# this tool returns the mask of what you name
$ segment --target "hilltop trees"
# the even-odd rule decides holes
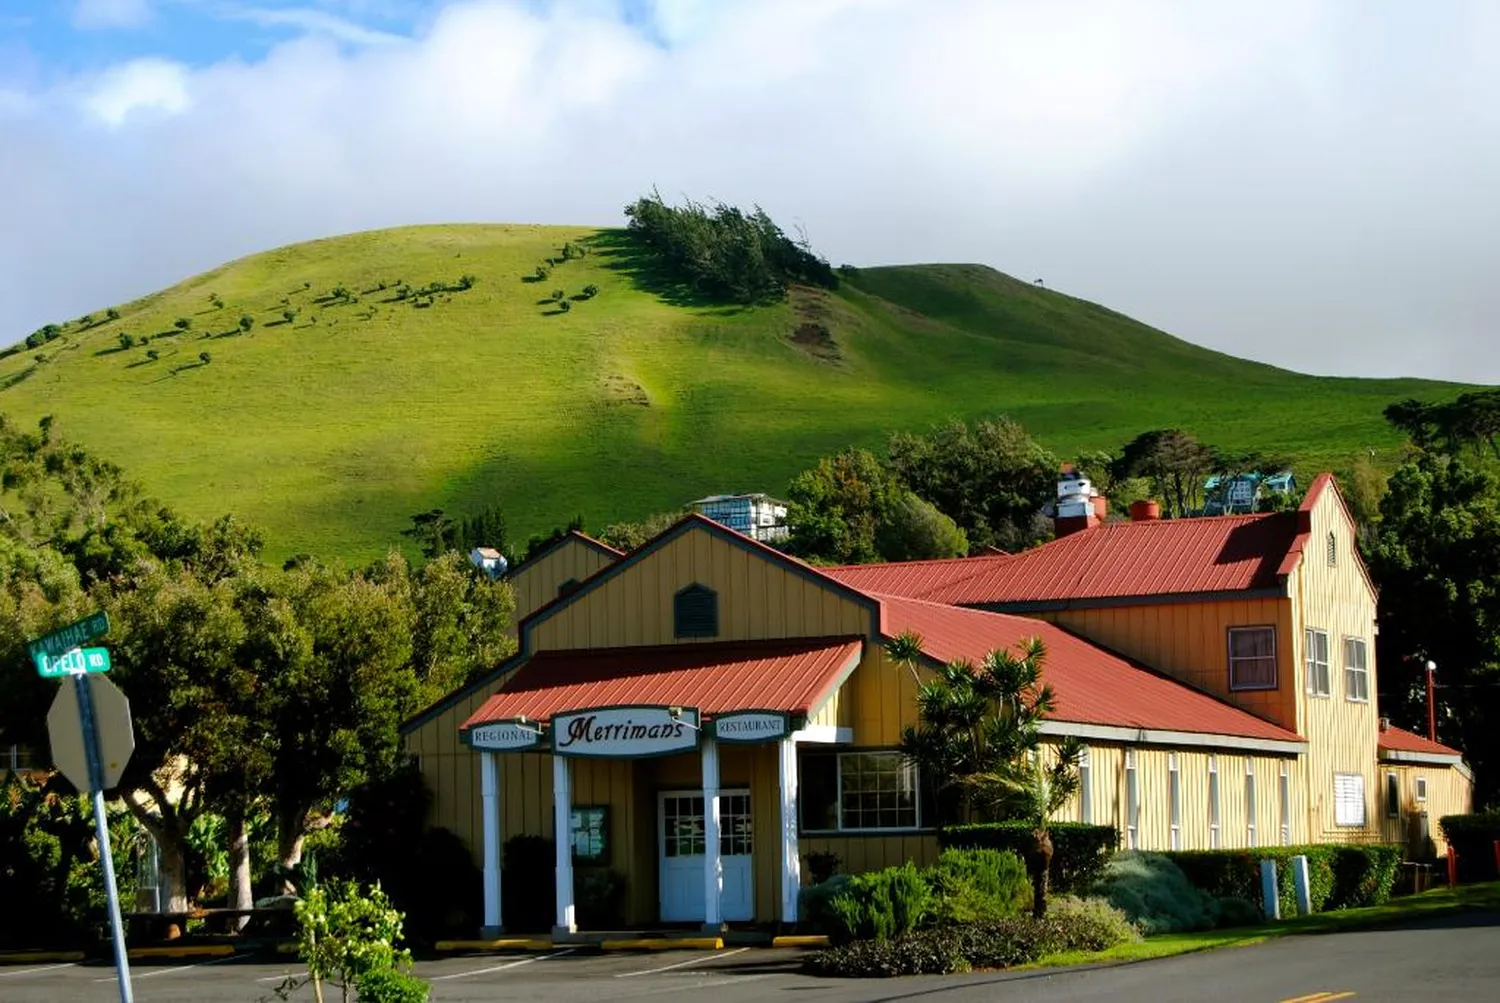
[[[679,207],[668,206],[655,191],[624,208],[630,230],[679,281],[708,298],[746,304],[773,302],[784,298],[790,285],[798,282],[836,289],[838,279],[827,262],[811,251],[805,239],[791,240],[758,205],[749,213],[718,201],[710,206],[689,200]]]

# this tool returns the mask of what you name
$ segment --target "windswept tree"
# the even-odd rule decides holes
[[[1053,847],[1050,834],[1050,818],[1077,793],[1080,742],[1069,737],[1053,747],[1043,746],[1039,725],[1055,708],[1055,694],[1042,678],[1046,652],[1044,643],[1036,636],[1018,644],[1014,652],[998,648],[987,653],[978,664],[962,659],[938,666],[924,679],[919,672],[923,641],[910,631],[887,642],[887,655],[917,679],[918,725],[904,729],[899,747],[935,787],[939,824],[1015,818],[1032,826],[1032,845],[1027,861],[1034,892],[1034,916],[1045,915]]]
[[[1391,405],[1384,410],[1385,418],[1396,428],[1406,433],[1415,445],[1425,450],[1442,449],[1455,453],[1469,449],[1475,451],[1487,450],[1491,457],[1500,459],[1500,390],[1487,390],[1462,394],[1452,402],[1432,403],[1409,399]]]
[[[1178,428],[1144,432],[1122,448],[1111,470],[1116,479],[1139,478],[1147,481],[1169,517],[1184,517],[1203,508],[1204,481],[1215,471],[1219,458],[1213,449],[1201,443],[1189,433]]]

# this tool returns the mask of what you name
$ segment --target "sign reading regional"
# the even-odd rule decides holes
[[[497,722],[475,726],[467,731],[466,743],[476,750],[509,751],[529,749],[538,745],[541,737],[541,730],[535,723]]]
[[[741,711],[721,714],[714,720],[715,736],[721,742],[740,742],[745,743],[778,740],[787,736],[790,731],[788,715],[782,713],[766,711]]]
[[[654,756],[695,749],[698,744],[699,713],[695,708],[650,707],[621,707],[581,711],[555,715],[552,720],[552,741],[554,753],[566,756],[627,758]]]

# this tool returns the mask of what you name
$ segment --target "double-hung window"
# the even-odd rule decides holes
[[[1175,752],[1168,755],[1169,784],[1170,834],[1170,845],[1172,850],[1182,850],[1181,788],[1178,756]]]
[[[1420,803],[1425,803],[1427,800],[1427,779],[1422,777],[1415,778],[1415,800]]]
[[[1127,849],[1132,850],[1139,849],[1139,817],[1140,809],[1137,765],[1135,751],[1126,749],[1125,754],[1126,807],[1126,825]]]
[[[1229,682],[1231,690],[1260,690],[1275,689],[1277,685],[1275,628],[1271,626],[1229,628],[1228,632]]]
[[[1344,649],[1345,698],[1349,701],[1369,702],[1369,690],[1366,641],[1361,638],[1344,638]]]
[[[1079,805],[1079,822],[1086,824],[1092,824],[1092,771],[1091,754],[1088,747],[1084,746],[1081,751],[1078,763],[1079,785],[1078,789]]]
[[[1256,779],[1253,760],[1247,759],[1246,764],[1245,791],[1245,812],[1247,823],[1247,846],[1258,846],[1257,833],[1257,802]]]
[[[1304,646],[1306,685],[1306,692],[1311,695],[1326,697],[1330,695],[1330,686],[1329,637],[1326,631],[1308,627],[1305,631]]]
[[[1289,781],[1289,765],[1284,761],[1280,764],[1278,784],[1278,794],[1280,825],[1280,845],[1285,846],[1291,845],[1291,803]]]
[[[1365,824],[1365,811],[1364,778],[1363,774],[1337,773],[1334,778],[1335,825],[1343,827],[1359,827]]]
[[[1216,754],[1210,754],[1208,758],[1208,807],[1209,845],[1210,849],[1220,849],[1220,795],[1218,763]]]
[[[1395,772],[1387,772],[1386,777],[1386,813],[1388,818],[1399,818],[1401,814],[1401,796],[1399,775]]]
[[[920,826],[918,770],[900,751],[870,752],[804,752],[800,760],[799,797],[802,830],[812,832],[845,832],[911,830]]]

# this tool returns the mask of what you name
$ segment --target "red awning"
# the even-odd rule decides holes
[[[537,653],[521,667],[509,681],[466,720],[462,728],[523,717],[545,722],[558,713],[615,706],[680,706],[697,708],[704,719],[735,710],[767,710],[803,717],[819,707],[860,660],[863,642],[860,638],[823,638],[758,642],[722,643],[588,650],[554,650]]]

